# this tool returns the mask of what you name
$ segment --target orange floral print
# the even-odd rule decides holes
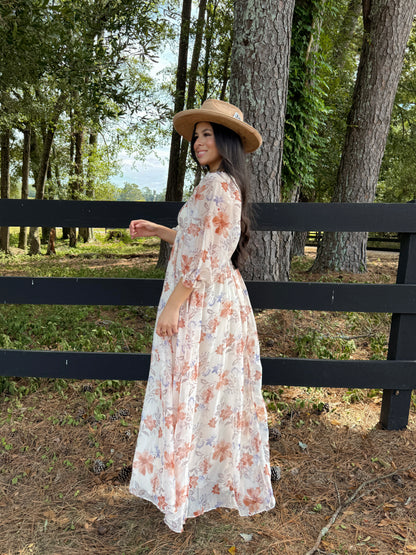
[[[209,403],[210,400],[213,399],[214,395],[212,389],[207,389],[202,395],[202,400],[204,404]]]
[[[143,453],[138,455],[136,459],[135,460],[133,465],[135,469],[139,470],[140,473],[144,475],[148,472],[148,473],[152,473],[153,471],[153,457],[150,453],[146,452]]]
[[[175,508],[176,510],[185,502],[188,490],[187,486],[181,487],[177,482],[176,489],[176,495]]]
[[[221,318],[224,318],[230,315],[232,315],[233,311],[233,302],[231,301],[227,301],[223,303],[222,304],[222,309],[220,315]]]
[[[260,488],[258,487],[256,488],[251,488],[247,489],[247,495],[244,497],[243,502],[248,508],[250,513],[254,513],[258,511],[260,507],[263,502],[263,499],[260,492]]]
[[[182,255],[182,267],[181,269],[183,274],[185,274],[190,271],[191,266],[192,258],[186,255]]]
[[[221,462],[228,458],[232,456],[230,444],[224,441],[220,441],[216,446],[213,453],[213,459],[218,459],[220,463]]]
[[[217,420],[214,416],[213,419],[212,417],[208,423],[209,426],[213,428],[215,428],[217,424]]]
[[[221,419],[224,420],[228,420],[233,413],[231,408],[232,407],[228,406],[227,407],[221,410],[220,415]]]
[[[204,477],[207,474],[209,469],[210,465],[207,459],[204,459],[201,464],[201,473]]]
[[[187,229],[187,233],[194,236],[195,237],[197,237],[201,231],[201,228],[195,224],[193,223],[191,223]]]
[[[164,454],[164,467],[168,472],[168,473],[172,475],[174,474],[175,464],[175,458],[173,453],[169,453],[165,451]]]
[[[184,459],[187,457],[191,450],[191,443],[186,443],[186,444],[179,447],[176,452],[177,454],[177,458],[180,459]]]
[[[195,476],[191,476],[189,482],[189,487],[191,488],[195,488],[197,486],[199,478],[197,477],[199,476],[193,475]]]
[[[217,495],[220,494],[220,490],[218,484],[214,484],[216,485],[212,488],[212,493],[217,494]]]
[[[216,349],[216,353],[222,355],[224,352],[224,345],[218,345],[218,347]]]
[[[199,186],[195,192],[195,200],[203,200],[205,197],[204,192],[207,188],[206,184],[201,186]]]
[[[252,466],[253,464],[253,456],[250,454],[248,453],[244,453],[240,460],[242,467]]]
[[[143,422],[147,428],[151,431],[156,427],[157,423],[157,422],[154,418],[149,415],[143,421]]]
[[[215,233],[222,235],[226,235],[224,236],[227,237],[229,232],[228,229],[230,226],[230,221],[228,215],[223,212],[219,212],[213,219],[212,222],[214,226],[215,230]]]
[[[224,372],[219,379],[216,385],[216,389],[221,389],[221,388],[226,386],[230,383],[229,380],[225,374]]]

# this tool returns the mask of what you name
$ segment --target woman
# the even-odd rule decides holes
[[[252,152],[261,145],[261,135],[244,121],[241,111],[229,103],[207,99],[199,109],[180,112],[173,119],[176,130],[190,142],[192,155],[208,172],[179,213],[177,228],[172,229],[144,220],[133,220],[130,225],[131,237],[157,236],[173,245],[158,311],[149,376],[134,461],[130,490],[133,494],[151,501],[165,514],[165,522],[174,532],[182,532],[185,519],[218,507],[236,508],[243,517],[273,508],[275,503],[270,478],[267,417],[261,391],[261,366],[255,321],[245,285],[238,269],[248,240],[249,222],[247,215],[247,180],[244,162],[245,152]]]

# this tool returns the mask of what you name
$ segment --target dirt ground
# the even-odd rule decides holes
[[[269,413],[271,464],[280,468],[281,479],[273,483],[277,507],[253,517],[241,517],[233,510],[219,509],[187,521],[183,534],[172,533],[163,522],[163,515],[149,502],[135,498],[128,493],[129,472],[137,435],[145,383],[94,382],[20,379],[14,392],[0,394],[0,554],[77,555],[87,553],[104,555],[139,554],[253,555],[268,554],[416,554],[416,407],[413,401],[408,428],[402,431],[385,431],[378,428],[382,391],[367,391],[285,387],[265,387],[265,398]],[[392,282],[397,264],[397,255],[370,254],[369,273],[362,276],[338,276],[338,280]],[[281,327],[272,328],[270,315],[264,311],[257,316],[265,356],[284,350],[290,357],[293,341],[283,345]],[[306,315],[295,323],[310,328],[313,318]],[[366,345],[357,348],[353,356],[362,356]],[[298,273],[296,279],[312,279],[311,275]]]

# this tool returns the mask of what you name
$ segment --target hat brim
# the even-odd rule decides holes
[[[176,131],[188,141],[191,142],[195,125],[200,122],[205,122],[217,123],[231,129],[239,135],[242,141],[244,151],[248,153],[253,152],[262,145],[262,139],[260,133],[247,123],[236,118],[219,113],[215,111],[200,109],[192,109],[180,112],[175,115],[173,119],[173,123]]]

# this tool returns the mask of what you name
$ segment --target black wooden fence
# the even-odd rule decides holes
[[[386,429],[401,429],[407,426],[412,389],[416,389],[416,204],[262,204],[256,206],[258,230],[341,231],[371,231],[398,232],[402,235],[397,284],[383,285],[326,283],[288,283],[252,281],[247,284],[253,307],[262,308],[393,313],[387,360],[317,360],[286,358],[263,358],[263,384],[360,388],[380,388],[384,389],[380,421]],[[0,223],[4,226],[45,226],[126,228],[131,219],[142,217],[170,226],[176,225],[176,215],[182,203],[146,203],[124,202],[0,200]],[[0,277],[0,303],[22,304],[157,305],[163,281],[150,279],[57,278]],[[149,354],[0,350],[0,375],[59,378],[145,380],[148,374]]]

